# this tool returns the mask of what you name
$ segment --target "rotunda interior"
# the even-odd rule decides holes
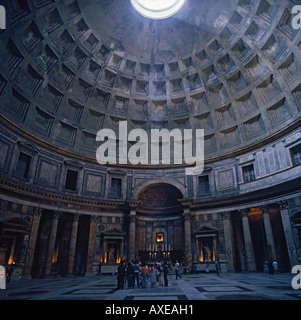
[[[115,272],[121,260],[149,262],[162,261],[173,264],[177,259],[192,272],[204,272],[206,265],[213,271],[218,260],[222,272],[265,271],[269,261],[278,260],[280,272],[289,272],[301,259],[301,27],[292,10],[297,0],[186,0],[172,16],[149,18],[137,11],[133,4],[145,1],[115,0],[1,0],[1,12],[0,49],[0,264],[13,266],[19,278],[34,278],[55,275],[95,275]],[[188,175],[186,169],[192,167],[191,163],[175,161],[176,138],[169,144],[159,139],[158,162],[152,162],[153,150],[150,144],[143,150],[140,135],[130,138],[130,133],[144,132],[149,139],[154,132],[167,133],[176,132],[181,136],[179,147],[186,146],[185,133],[192,132],[193,137],[203,129],[203,143],[204,165],[201,173]],[[96,155],[107,140],[100,140],[100,133],[105,130],[114,136],[115,143],[104,152],[105,158],[112,152],[116,162],[99,163]],[[138,161],[134,164],[119,150],[130,149]],[[119,132],[121,123],[126,123],[126,132]]]

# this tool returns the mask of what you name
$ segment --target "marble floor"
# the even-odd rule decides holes
[[[140,288],[116,290],[117,281],[116,276],[71,277],[65,277],[12,281],[8,283],[6,290],[0,290],[0,299],[5,300],[110,300],[114,301],[129,300],[208,300],[301,300],[301,290],[294,290],[291,285],[293,276],[289,274],[270,275],[261,273],[226,273],[219,276],[211,272],[210,274],[197,274],[184,276],[180,279],[176,280],[174,275],[169,275],[169,287],[157,286],[153,288],[148,287],[144,289]]]

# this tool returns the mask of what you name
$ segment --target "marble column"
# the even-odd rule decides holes
[[[58,225],[58,221],[59,217],[61,214],[62,213],[58,211],[53,213],[52,220],[51,228],[48,243],[48,248],[46,258],[45,267],[45,271],[44,273],[46,276],[50,274],[51,272],[52,263],[53,255],[55,247],[56,238]]]
[[[288,209],[288,202],[289,201],[285,200],[283,201],[279,201],[278,203],[281,215],[282,222],[288,251],[289,258],[290,260],[291,268],[296,265],[298,264],[298,258],[293,236],[291,223],[290,220]]]
[[[231,216],[230,212],[224,212],[223,214],[222,212],[223,224],[224,234],[225,246],[226,252],[227,266],[228,271],[235,271],[234,264],[234,246],[232,233],[232,229]]]
[[[78,228],[79,214],[74,214],[73,217],[71,231],[69,249],[68,268],[68,275],[72,275],[73,274],[74,264],[75,254],[76,248],[76,244]]]
[[[185,253],[186,263],[189,269],[192,265],[192,252],[191,233],[191,213],[189,208],[185,208],[184,211],[183,215],[184,219],[184,227],[185,247]]]
[[[133,260],[135,260],[136,248],[135,244],[136,240],[136,210],[131,210],[129,218],[129,232],[128,255],[128,261],[130,262]]]
[[[23,278],[29,278],[31,275],[32,266],[33,262],[36,245],[41,216],[42,214],[42,210],[43,209],[34,207],[33,210],[33,221],[31,229],[30,237],[26,256],[23,272]]]
[[[247,267],[248,271],[256,271],[255,257],[254,252],[252,241],[249,224],[248,215],[249,209],[243,209],[239,211],[242,217],[242,221],[243,233],[244,240],[246,253],[247,263]]]
[[[92,215],[91,217],[90,215],[90,229],[89,233],[88,252],[86,270],[86,274],[89,275],[93,275],[93,264],[94,260],[95,244],[96,239],[97,221],[97,216]]]
[[[266,205],[262,206],[260,208],[263,214],[263,218],[265,233],[267,243],[269,259],[272,260],[276,259],[276,253],[275,246],[272,229],[271,222],[269,214],[268,206]]]

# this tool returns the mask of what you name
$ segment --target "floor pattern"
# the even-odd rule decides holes
[[[227,273],[219,275],[211,274],[197,274],[185,276],[178,280],[172,275],[169,276],[169,287],[156,286],[155,288],[140,288],[117,290],[116,287],[117,281],[116,276],[68,277],[63,277],[40,279],[13,281],[7,284],[7,290],[1,290],[0,299],[9,300],[112,300],[116,301],[127,300],[301,300],[301,290],[294,290],[291,285],[292,274],[285,274],[271,275],[260,273]]]

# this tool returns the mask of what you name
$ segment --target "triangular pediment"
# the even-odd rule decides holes
[[[83,164],[75,160],[67,160],[65,161],[64,162],[64,163],[66,166],[73,167],[81,169],[84,167]]]
[[[39,153],[39,149],[33,144],[25,141],[19,141],[18,143],[19,147],[27,150],[34,153]]]
[[[215,229],[207,226],[204,226],[202,227],[195,232],[197,234],[201,234],[212,233],[216,233],[219,231]]]
[[[112,228],[112,229],[107,230],[103,232],[102,231],[102,235],[125,235],[125,233],[120,230],[116,228]]]

